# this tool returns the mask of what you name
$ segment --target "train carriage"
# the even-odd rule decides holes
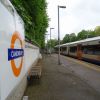
[[[61,54],[70,56],[78,59],[87,61],[100,65],[100,36],[97,37],[91,38],[89,38],[87,39],[74,42],[72,42],[60,45],[60,50]],[[58,46],[55,46],[55,47],[57,51]]]

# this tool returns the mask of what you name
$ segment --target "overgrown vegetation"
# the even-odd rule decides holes
[[[98,26],[93,30],[84,30],[80,31],[77,35],[74,33],[68,34],[67,33],[64,37],[60,42],[62,44],[76,41],[81,40],[88,38],[97,37],[95,36],[100,36],[100,26]],[[53,38],[50,42],[50,39],[47,43],[47,46],[50,47],[50,45],[53,49],[55,45],[58,45],[58,40],[54,39]]]
[[[48,17],[46,11],[47,5],[46,0],[11,0],[12,3],[15,7],[17,11],[22,18],[25,24],[25,33],[26,37],[27,37],[32,40],[34,40],[43,48],[45,44],[45,36],[46,30],[48,26]]]
[[[84,30],[80,31],[77,35],[74,33],[70,34],[66,34],[62,41],[62,43],[74,42],[75,41],[82,40],[88,38],[97,37],[95,36],[100,36],[100,26],[97,26],[93,31],[91,30]]]
[[[52,39],[48,41],[46,45],[48,48],[51,48],[49,47],[54,48],[54,46],[58,44],[58,40],[54,39]]]

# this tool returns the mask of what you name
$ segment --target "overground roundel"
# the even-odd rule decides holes
[[[12,35],[10,48],[8,50],[8,62],[9,60],[12,68],[13,74],[17,77],[20,75],[23,63],[24,50],[23,49],[23,43],[19,33],[18,32],[14,32],[14,34]],[[15,48],[16,39],[17,40],[19,40],[21,47],[22,48],[17,48],[19,47]],[[17,58],[21,58],[21,62],[20,60],[19,64],[20,62],[19,66],[16,66],[15,62],[15,58],[16,60]]]

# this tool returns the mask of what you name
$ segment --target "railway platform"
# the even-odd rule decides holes
[[[75,60],[75,59],[63,56],[61,56],[61,60],[62,64],[60,65],[58,65],[58,61],[57,56],[56,54],[52,54],[51,56],[49,55],[45,55],[43,56],[42,75],[41,79],[36,79],[32,78],[32,79],[29,83],[25,93],[25,94],[23,95],[28,96],[29,100],[100,100],[100,70],[99,66],[98,66],[81,61]]]

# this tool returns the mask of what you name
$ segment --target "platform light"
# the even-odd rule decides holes
[[[58,40],[59,44],[58,49],[59,47],[58,59],[58,64],[60,65],[61,64],[60,57],[60,28],[59,25],[60,27],[59,18],[59,8],[64,8],[65,10],[66,6],[59,6],[58,4]]]

